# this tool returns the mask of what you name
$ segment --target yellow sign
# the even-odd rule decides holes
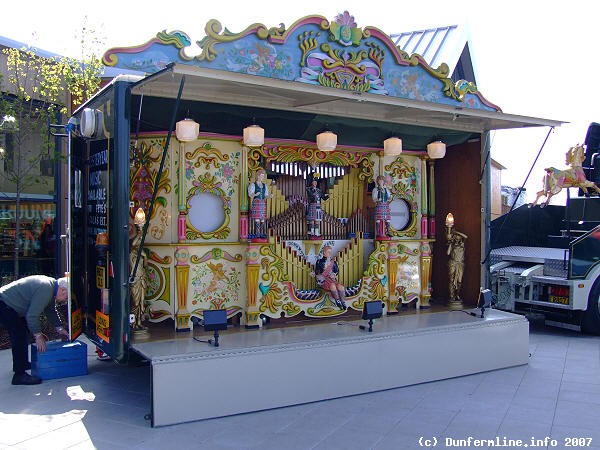
[[[549,302],[554,303],[569,305],[569,297],[561,296],[555,296],[551,295],[549,298]]]
[[[106,277],[105,276],[105,267],[101,266],[96,266],[96,284],[97,288],[102,289],[106,287],[105,284]]]
[[[99,311],[96,311],[96,335],[109,344],[110,341],[110,321],[109,316],[104,314]]]
[[[71,313],[71,340],[76,339],[82,332],[82,311],[80,307]]]

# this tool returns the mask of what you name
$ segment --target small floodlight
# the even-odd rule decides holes
[[[219,336],[218,331],[227,329],[227,309],[219,309],[217,310],[204,310],[203,314],[204,318],[204,331],[214,331],[214,346],[217,347],[219,346]],[[212,344],[212,340],[207,341]]]
[[[480,294],[477,307],[481,309],[481,313],[480,317],[484,319],[485,310],[486,308],[490,308],[492,304],[492,294],[491,290],[487,289],[485,289],[480,292]]]
[[[363,307],[362,320],[368,320],[369,325],[368,332],[372,332],[373,319],[381,318],[383,313],[383,303],[380,301],[371,301],[367,302],[364,302]],[[366,329],[366,327],[361,325],[359,328],[362,329]]]

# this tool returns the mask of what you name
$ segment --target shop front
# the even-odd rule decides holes
[[[16,203],[14,199],[0,200],[0,276],[3,284],[14,279],[14,263],[17,256],[19,261],[19,277],[37,274],[44,274],[55,277],[56,268],[57,242],[54,220],[56,216],[56,206],[51,196],[38,196],[34,198],[25,195],[20,201],[19,224],[19,233],[16,232]],[[14,254],[17,248],[18,255]]]

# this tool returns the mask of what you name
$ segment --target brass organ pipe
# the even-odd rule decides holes
[[[299,289],[311,289],[315,287],[314,279],[311,275],[311,271],[314,271],[313,267],[302,258],[298,254],[295,250],[287,246],[282,242],[278,240],[275,253],[282,259],[284,269],[288,277],[295,285]]]
[[[348,267],[349,274],[347,282],[347,284],[351,284],[355,278],[355,268],[356,250],[354,244],[352,240],[351,247],[351,252],[349,252],[349,256]]]
[[[344,195],[344,192],[347,192],[348,188],[348,182],[347,177],[343,177],[341,181],[343,182],[339,185],[341,192],[337,195],[341,194],[341,201],[337,204],[339,205],[338,210],[336,214],[336,217],[343,217],[344,213],[344,211],[346,208],[346,204],[348,200],[347,195]]]
[[[298,279],[298,280],[302,281],[302,272],[301,267],[299,263],[298,257],[295,251],[293,253],[294,258],[293,260],[294,272],[293,270],[294,275],[294,279]]]
[[[359,205],[357,179],[356,175],[358,171],[354,170],[351,179],[352,184],[351,188],[352,192],[351,198],[352,202],[348,207],[348,213],[350,213],[357,210],[359,206]]]
[[[336,186],[338,202],[337,204],[336,217],[343,217],[346,203],[348,200],[348,181],[346,177],[342,177],[339,181]]]
[[[286,249],[287,250],[285,253],[286,259],[285,257],[286,265],[286,271],[288,274],[289,278],[293,280],[294,273],[293,272],[293,266],[291,263],[291,250],[288,246]]]
[[[359,239],[355,238],[356,254],[353,266],[354,268],[354,277],[353,279],[357,281],[360,277],[361,268],[362,268],[361,248],[361,244],[359,243]]]
[[[346,210],[347,214],[349,214],[357,209],[357,205],[355,176],[356,170],[353,170],[351,175],[347,177],[348,179],[348,189],[350,193],[348,196],[348,202],[346,206]]]
[[[345,197],[344,192],[347,192],[348,184],[347,177],[343,177],[337,185],[336,185],[339,209],[336,213],[336,217],[339,217],[343,215],[343,210],[347,201],[347,194]]]
[[[350,245],[347,251],[347,264],[346,262],[348,277],[347,275],[346,284],[347,285],[351,284],[354,277],[354,271],[353,267],[354,257],[354,247],[352,241],[350,241]]]
[[[287,247],[283,241],[277,239],[275,247],[275,254],[282,259],[284,269],[288,277],[295,285],[299,289],[313,289],[316,285],[314,278],[310,274],[314,269],[311,265],[298,255],[297,251],[291,247]],[[340,283],[348,287],[356,284],[362,275],[363,271],[364,249],[364,244],[361,238],[358,237],[351,240],[347,246],[339,253],[336,258],[340,271]]]

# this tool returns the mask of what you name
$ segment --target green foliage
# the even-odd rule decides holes
[[[81,45],[82,52],[80,60],[72,58],[62,58],[61,62],[63,65],[63,76],[68,90],[71,96],[71,101],[74,106],[79,106],[93,96],[100,87],[103,67],[99,56],[103,42],[94,30],[84,25],[78,38]],[[87,23],[87,16],[85,20]]]
[[[53,144],[47,137],[47,123],[56,121],[60,112],[64,112],[64,104],[60,98],[61,89],[60,68],[51,60],[38,56],[31,50],[21,50],[12,48],[2,50],[6,57],[7,68],[6,85],[1,88],[5,93],[4,100],[1,106],[2,114],[14,117],[15,121],[4,125],[2,131],[12,143],[12,153],[7,155],[3,175],[6,180],[14,185],[17,195],[37,182],[39,177],[38,169],[40,160],[55,151]]]
[[[48,125],[58,123],[71,109],[85,102],[99,89],[103,67],[96,51],[102,44],[93,31],[84,26],[81,31],[82,59],[78,60],[71,58],[47,58],[37,55],[33,49],[23,49],[9,48],[2,50],[6,57],[7,71],[5,86],[0,77],[0,90],[5,94],[0,103],[0,113],[15,117],[15,122],[9,126],[3,126],[1,131],[11,136],[13,150],[12,155],[8,155],[5,165],[4,178],[17,186],[17,194],[32,185],[51,180],[43,180],[37,169],[42,159],[56,159],[60,157],[56,150],[55,138],[48,132]]]
[[[15,231],[18,237],[20,226],[19,204],[21,196],[27,192],[48,192],[53,187],[53,177],[41,174],[42,164],[52,164],[65,158],[56,147],[57,139],[49,131],[49,124],[64,123],[67,116],[73,107],[79,106],[91,97],[100,87],[102,70],[100,59],[92,52],[80,60],[69,58],[47,58],[37,55],[33,49],[8,48],[3,50],[7,70],[4,78],[0,77],[0,119],[5,116],[12,116],[15,120],[9,123],[5,121],[0,128],[0,133],[4,134],[7,142],[6,149],[0,169],[0,191],[11,191],[16,194]],[[82,50],[91,38],[91,44],[98,45],[99,40],[95,38],[94,32],[84,27],[81,33]],[[18,277],[19,248],[16,240],[14,276]]]

